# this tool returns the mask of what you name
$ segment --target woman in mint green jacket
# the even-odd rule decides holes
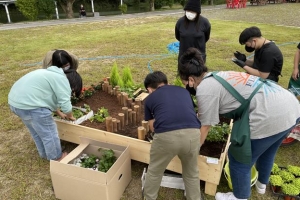
[[[58,109],[62,110],[61,117],[66,119],[75,120],[72,114],[72,107],[70,98],[71,94],[71,89],[70,84],[62,68],[72,64],[72,59],[66,51],[58,50],[53,53],[52,60],[52,65],[46,69],[41,69],[35,70],[25,75],[15,82],[10,91],[8,97],[8,101],[11,111],[21,118],[22,122],[26,125],[37,147],[40,157],[50,160],[56,160],[60,161],[67,154],[62,152],[60,141],[56,124],[52,116],[52,112]]]

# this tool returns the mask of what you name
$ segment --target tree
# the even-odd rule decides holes
[[[54,13],[55,9],[55,5],[53,0],[38,0],[38,7],[39,11],[43,11],[41,12],[45,13],[47,19],[52,19],[52,14]]]
[[[58,2],[66,14],[66,17],[69,18],[73,18],[73,3],[76,1],[74,0],[58,0]]]
[[[36,20],[38,15],[38,9],[37,0],[18,0],[17,2],[16,0],[16,5],[19,11],[28,19],[32,21]]]
[[[155,10],[154,5],[154,1],[156,0],[151,0],[149,1],[150,7],[150,11],[154,11]]]

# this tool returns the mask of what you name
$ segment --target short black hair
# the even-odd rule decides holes
[[[204,73],[208,71],[208,69],[205,65],[203,60],[201,52],[197,49],[193,47],[190,47],[183,53],[179,60],[178,65],[178,72],[177,76],[179,76],[181,80],[188,80],[188,77],[191,76],[199,77]]]
[[[259,28],[255,26],[254,26],[247,28],[242,31],[239,38],[239,43],[242,45],[244,45],[250,38],[255,37],[260,37],[262,36],[261,32]]]
[[[144,85],[146,89],[149,87],[154,88],[152,89],[156,89],[161,83],[168,84],[167,76],[162,72],[160,71],[155,71],[153,72],[148,74],[145,79],[144,81]]]
[[[71,67],[72,65],[73,67],[73,62],[72,58],[66,51],[62,50],[57,50],[53,53],[52,58],[52,65],[57,67],[60,68],[61,68],[65,65],[69,63]]]
[[[82,89],[83,86],[82,79],[79,73],[77,73],[77,71],[73,69],[70,69],[63,72],[66,74],[66,75],[69,81],[72,92],[72,95],[78,98],[80,96]]]

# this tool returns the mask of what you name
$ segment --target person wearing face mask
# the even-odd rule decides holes
[[[240,33],[239,42],[241,45],[245,45],[245,50],[250,53],[254,51],[254,59],[247,59],[246,55],[241,53],[237,50],[234,54],[235,58],[232,61],[242,68],[248,73],[252,75],[258,76],[265,79],[269,79],[278,82],[281,74],[283,63],[283,57],[282,53],[275,43],[263,37],[259,28],[254,26],[244,29],[241,34]]]
[[[203,63],[200,51],[194,48],[189,48],[180,59],[178,69],[178,74],[181,79],[183,84],[188,84],[196,89],[196,96],[198,107],[198,118],[201,122],[201,144],[203,144],[211,126],[218,124],[220,120],[220,115],[234,120],[230,138],[231,143],[228,150],[228,154],[230,174],[233,188],[233,192],[223,193],[218,192],[215,196],[215,200],[246,200],[250,198],[251,194],[251,170],[254,163],[258,172],[258,179],[255,185],[256,192],[262,195],[266,192],[266,188],[277,151],[282,142],[300,120],[300,111],[299,102],[293,94],[273,81],[261,78],[244,72],[224,71],[209,72],[208,68]]]
[[[53,50],[51,50],[47,52],[42,62],[42,66],[44,69],[49,67],[52,66],[52,56],[53,54],[57,49]],[[72,64],[71,65],[69,64],[70,65],[67,64],[64,68],[63,67],[64,71],[69,69],[73,69],[77,70],[78,68],[78,57],[72,53],[68,51],[64,50],[68,54],[69,54],[72,60]]]
[[[175,26],[175,37],[179,42],[179,48],[178,61],[182,54],[190,47],[194,47],[201,51],[204,62],[206,62],[206,42],[210,39],[211,25],[208,19],[201,15],[201,0],[189,0],[184,8],[186,14],[178,20]]]
[[[68,63],[72,64],[72,58],[66,51],[60,50],[56,50],[52,56],[52,66],[45,69],[38,69],[28,73],[15,82],[8,95],[8,103],[12,112],[17,115],[28,129],[35,143],[40,157],[49,160],[55,160],[59,161],[67,155],[67,153],[62,151],[59,137],[57,127],[52,115],[52,112],[59,109],[63,112],[58,114],[64,118],[74,121],[75,119],[72,113],[72,106],[70,96],[71,98],[72,88],[74,92],[81,90],[80,86],[75,88],[73,82],[81,84],[81,77],[76,73],[72,73],[67,77],[62,68]]]

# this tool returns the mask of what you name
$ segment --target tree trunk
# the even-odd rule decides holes
[[[72,7],[74,2],[76,1],[74,0],[67,0],[65,1],[59,1],[60,5],[66,14],[66,17],[70,19],[71,18],[73,18],[73,11]]]
[[[156,0],[151,0],[149,1],[150,5],[150,11],[155,11],[154,5],[154,1]]]

